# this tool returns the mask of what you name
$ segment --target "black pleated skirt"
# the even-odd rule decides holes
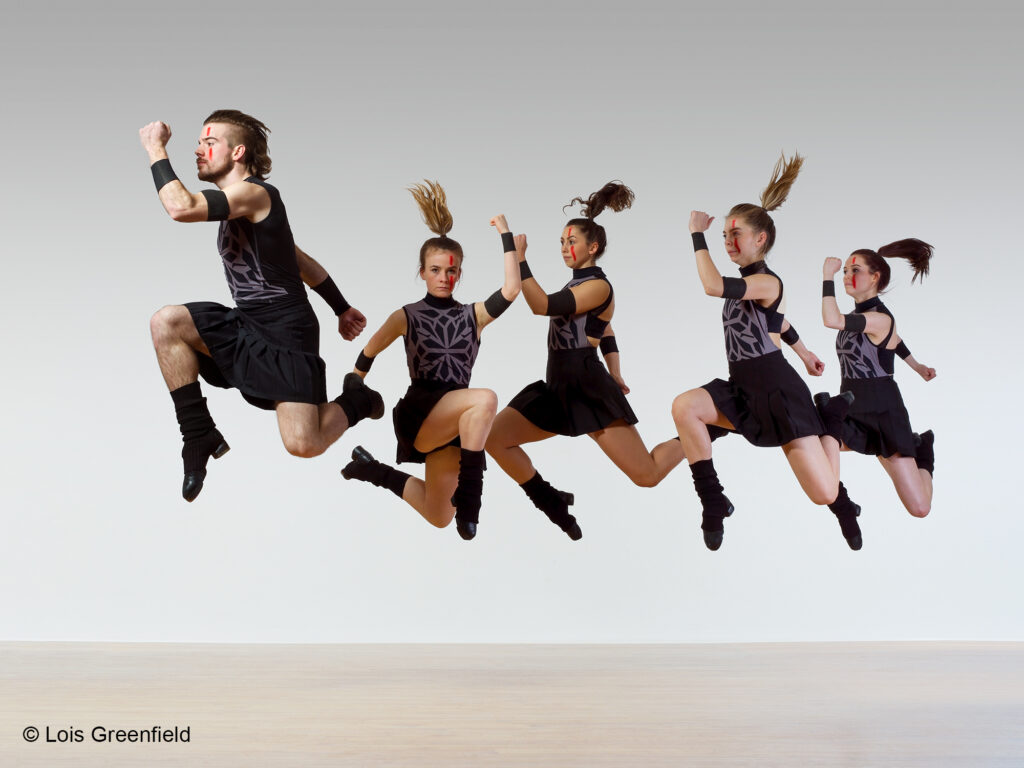
[[[728,381],[717,379],[701,387],[709,392],[715,405],[750,443],[763,447],[780,446],[802,437],[823,435],[825,430],[808,388],[804,381],[779,350],[756,358],[729,363],[730,377]]]
[[[319,355],[319,325],[315,314],[305,297],[294,297],[264,305],[233,309],[214,302],[193,302],[185,304],[204,343],[210,351],[210,356],[199,355],[200,374],[207,383],[221,388],[236,388],[250,404],[266,410],[273,410],[277,401],[317,404],[326,402],[326,367]]]
[[[916,458],[916,448],[909,417],[898,386],[893,378],[888,376],[868,379],[842,379],[841,390],[853,392],[855,398],[843,426],[843,442],[853,451],[868,455],[887,457],[897,454]]]
[[[427,455],[415,449],[414,442],[423,423],[437,402],[448,392],[466,388],[464,385],[420,379],[415,379],[393,409],[393,420],[397,443],[396,461],[400,463],[407,462],[424,463]],[[451,442],[435,448],[432,452],[451,446],[460,446],[460,440],[457,435]]]
[[[619,420],[634,425],[638,420],[621,390],[609,373],[593,348],[554,350],[549,352],[546,379],[529,385],[516,395],[509,404],[536,426],[548,432],[569,436],[588,434],[602,429]]]

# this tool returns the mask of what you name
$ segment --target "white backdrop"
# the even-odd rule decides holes
[[[720,10],[656,10],[644,3],[517,4],[495,9],[476,3],[384,4],[373,11],[257,2],[204,4],[21,7],[8,10],[0,38],[4,111],[4,369],[3,530],[0,534],[0,640],[636,642],[1021,638],[1021,507],[1017,496],[1020,354],[1011,278],[1020,226],[1022,13],[1006,4],[974,3],[940,13],[925,3],[862,3],[833,11],[814,3],[732,3]],[[298,460],[283,452],[273,415],[248,407],[235,392],[205,388],[214,417],[232,446],[193,505],[180,500],[179,432],[149,343],[148,318],[163,304],[228,299],[211,224],[175,225],[158,205],[136,129],[155,118],[172,125],[171,160],[192,189],[191,150],[204,116],[217,107],[243,108],[271,126],[272,182],[281,189],[298,243],[323,263],[374,328],[394,309],[423,295],[415,274],[417,248],[428,234],[405,187],[424,177],[444,183],[467,258],[459,299],[483,299],[501,283],[500,247],[487,219],[500,211],[529,238],[532,269],[549,291],[568,279],[557,250],[565,203],[619,177],[637,192],[633,210],[603,217],[611,244],[602,264],[616,287],[616,331],[641,433],[650,445],[674,434],[668,408],[674,395],[726,373],[718,302],[702,295],[685,224],[692,207],[722,215],[733,203],[756,200],[781,149],[808,157],[788,203],[774,215],[780,234],[770,262],[786,281],[788,316],[829,368],[813,391],[839,385],[832,335],[819,321],[822,258],[913,236],[935,244],[934,274],[919,286],[899,264],[887,300],[914,355],[940,373],[927,385],[898,361],[897,374],[914,423],[937,432],[936,496],[930,518],[911,519],[873,458],[844,456],[844,481],[863,508],[864,550],[849,552],[832,515],[806,501],[779,450],[755,449],[736,437],[715,444],[716,466],[736,510],[719,553],[705,551],[699,531],[699,504],[684,466],[654,490],[633,487],[587,439],[555,439],[529,449],[544,477],[574,493],[585,539],[574,544],[545,520],[495,464],[487,474],[480,534],[472,543],[430,527],[389,493],[338,476],[353,444],[392,456],[391,418],[358,426],[320,459]],[[485,334],[473,385],[495,388],[502,403],[544,372],[546,324],[519,302]],[[332,317],[315,295],[332,392],[362,347],[332,334]],[[392,406],[408,383],[399,345],[379,358],[370,379]]]

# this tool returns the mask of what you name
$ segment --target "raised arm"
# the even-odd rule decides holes
[[[521,288],[521,281],[517,257],[520,248],[525,255],[526,245],[526,235],[513,236],[503,214],[490,219],[490,223],[500,233],[504,255],[504,281],[501,289],[494,292],[486,301],[474,303],[478,334],[487,325],[502,314],[519,295]]]
[[[706,242],[705,233],[715,219],[705,212],[692,210],[689,224],[695,255],[698,274],[705,292],[709,296],[732,299],[757,300],[773,300],[779,296],[780,282],[771,275],[758,274],[740,278],[732,277],[723,277],[713,262]]]
[[[192,222],[221,220],[247,217],[253,220],[260,220],[269,213],[271,206],[269,194],[259,185],[238,181],[222,189],[204,190],[196,195],[190,192],[178,178],[171,167],[166,150],[166,145],[171,136],[171,130],[164,122],[153,122],[140,129],[140,139],[149,157],[151,169],[161,203],[173,220],[181,222]]]
[[[610,286],[605,280],[589,280],[579,285],[564,289],[552,294],[546,294],[533,275],[526,261],[524,251],[517,254],[522,282],[522,292],[533,314],[544,316],[558,316],[578,314],[586,312],[599,306],[607,300],[611,290]]]
[[[295,249],[296,261],[302,280],[327,303],[338,318],[338,332],[346,340],[354,340],[366,327],[366,317],[346,301],[334,281],[323,266],[296,245]]]
[[[834,276],[842,266],[842,259],[828,256],[823,263],[822,319],[825,326],[837,330],[865,333],[874,339],[884,337],[889,331],[892,321],[890,317],[884,313],[874,312],[841,314],[835,296]]]
[[[367,375],[376,356],[391,345],[399,337],[405,335],[407,328],[407,319],[404,309],[400,308],[391,314],[369,340],[357,359],[354,370],[356,374],[363,378]]]

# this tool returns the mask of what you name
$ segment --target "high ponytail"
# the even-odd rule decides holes
[[[445,191],[437,181],[424,180],[423,184],[418,183],[408,188],[420,209],[422,217],[427,226],[436,236],[425,241],[421,247],[419,257],[421,270],[425,268],[425,255],[431,250],[450,250],[462,261],[463,257],[462,245],[447,236],[453,226],[453,217],[448,208]]]
[[[630,208],[636,198],[632,190],[619,181],[613,181],[605,184],[602,188],[585,199],[578,197],[573,199],[563,209],[579,203],[581,207],[580,211],[583,217],[570,220],[566,225],[579,229],[589,242],[596,242],[599,246],[594,258],[599,258],[605,251],[607,244],[605,228],[593,220],[606,208],[616,212]]]
[[[930,260],[933,254],[933,246],[913,237],[893,242],[879,248],[877,252],[869,249],[859,249],[850,255],[863,257],[870,272],[879,274],[878,292],[883,291],[889,284],[891,277],[891,269],[886,259],[901,258],[907,260],[913,271],[912,283],[929,274]]]
[[[734,206],[728,214],[728,218],[740,217],[755,230],[768,234],[764,249],[764,254],[768,253],[773,246],[776,238],[775,224],[768,212],[778,209],[785,201],[803,165],[804,158],[797,153],[787,160],[783,152],[776,164],[770,181],[760,195],[761,205],[756,205],[747,203]]]

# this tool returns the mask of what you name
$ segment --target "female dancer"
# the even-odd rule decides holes
[[[352,460],[341,472],[345,478],[366,481],[388,489],[408,503],[432,525],[445,528],[455,516],[459,534],[467,541],[475,536],[481,500],[485,441],[496,413],[498,399],[492,390],[468,388],[483,328],[507,309],[521,291],[516,250],[526,251],[526,236],[513,237],[504,216],[494,217],[490,223],[500,232],[504,251],[504,285],[485,301],[462,305],[451,296],[460,277],[463,254],[461,246],[448,236],[453,222],[442,187],[434,181],[410,188],[431,231],[438,235],[424,242],[419,252],[419,276],[426,282],[427,294],[421,301],[409,304],[392,313],[368,343],[356,362],[355,373],[364,378],[376,356],[403,335],[412,383],[393,411],[398,444],[397,461],[425,463],[424,481],[375,460],[361,445],[353,449]]]
[[[533,314],[550,316],[546,380],[527,385],[497,416],[487,442],[487,450],[507,474],[523,488],[530,500],[575,541],[582,537],[582,531],[568,508],[574,501],[573,495],[555,489],[536,471],[521,445],[550,438],[556,434],[572,436],[588,434],[615,464],[638,486],[654,487],[685,457],[680,442],[673,438],[648,452],[634,425],[638,421],[624,395],[630,391],[620,375],[619,354],[610,322],[615,308],[613,290],[602,269],[595,264],[607,248],[606,230],[594,220],[606,207],[618,212],[631,206],[635,195],[627,186],[612,181],[586,199],[576,198],[569,204],[582,203],[582,217],[569,220],[561,235],[561,255],[565,266],[573,270],[572,278],[558,293],[546,294],[532,274],[522,251],[518,252],[524,296]],[[594,348],[600,346],[608,368],[603,367]]]
[[[820,375],[824,366],[804,345],[779,310],[783,295],[782,281],[764,262],[775,240],[775,225],[768,213],[783,204],[804,160],[797,153],[788,162],[783,156],[776,165],[772,178],[761,196],[761,205],[739,204],[727,214],[724,230],[725,246],[730,259],[740,267],[740,277],[722,277],[712,261],[704,235],[714,218],[695,210],[689,218],[699,277],[708,295],[726,299],[722,312],[730,380],[716,379],[702,387],[680,394],[673,403],[672,412],[703,509],[701,528],[707,548],[717,550],[723,541],[723,519],[733,513],[733,506],[725,495],[712,463],[711,439],[724,429],[739,432],[756,446],[781,446],[803,490],[815,504],[827,504],[838,518],[850,548],[859,549],[862,543],[856,520],[859,509],[849,498],[838,478],[838,440],[826,435],[821,418],[804,381],[783,357],[774,335],[778,334],[793,347],[811,375]],[[849,402],[838,396],[824,405],[827,416],[843,418]]]
[[[905,258],[914,270],[913,281],[928,274],[932,246],[917,239],[904,239],[874,250],[864,249],[854,251],[843,268],[843,283],[846,293],[856,301],[854,313],[842,316],[836,303],[834,277],[843,263],[837,258],[827,258],[824,263],[822,313],[825,326],[838,330],[836,345],[842,376],[841,391],[854,393],[855,399],[842,425],[842,448],[877,457],[891,478],[901,500],[912,516],[925,517],[930,510],[934,464],[934,434],[930,429],[919,436],[913,433],[900,391],[893,377],[894,355],[898,355],[927,382],[936,376],[935,370],[916,361],[896,331],[893,315],[877,296],[888,287],[891,271],[886,259]]]

